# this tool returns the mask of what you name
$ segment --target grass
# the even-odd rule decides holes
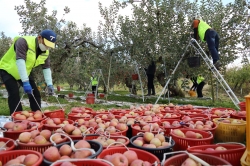
[[[170,98],[170,102],[176,105],[182,105],[189,104],[202,106],[213,107],[221,107],[237,109],[234,105],[230,99],[223,90],[219,90],[219,99],[214,102],[211,100],[205,100],[194,98],[187,96],[187,94],[185,98]],[[85,95],[85,92],[82,90],[73,89],[69,89],[69,86],[63,85],[65,91],[55,92],[59,95],[67,95],[71,92],[73,92],[75,97],[73,102],[70,102],[66,99],[58,97],[59,102],[62,104],[66,112],[69,112],[72,107],[83,106],[92,108],[95,110],[101,109],[101,108],[105,109],[118,108],[118,106],[114,104],[113,105],[93,104],[90,105],[85,103],[80,97]],[[124,88],[117,88],[110,94],[105,96],[106,101],[111,101],[130,102],[136,104],[147,104],[149,103],[154,104],[158,96],[150,97],[145,97],[144,103],[141,97],[141,90],[138,91],[138,96],[133,97],[129,96],[130,92]],[[0,115],[9,115],[9,111],[7,99],[0,96]],[[58,103],[57,99],[51,96],[49,97],[45,96],[44,92],[41,92],[42,100],[51,103]],[[158,104],[169,104],[168,98],[158,100]],[[58,106],[50,106],[42,109],[56,110],[60,108]],[[211,96],[209,93],[209,88],[204,88],[204,92],[205,96]],[[30,107],[26,106],[23,106],[23,110],[30,110]],[[155,90],[159,94],[163,90],[159,88]],[[127,108],[130,106],[122,106],[121,108]],[[241,96],[240,101],[242,101],[245,99]],[[103,90],[99,89],[99,93]],[[23,98],[27,98],[26,94]]]

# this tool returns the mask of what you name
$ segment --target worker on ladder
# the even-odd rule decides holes
[[[220,70],[220,66],[221,64],[219,60],[220,59],[218,51],[219,45],[219,37],[216,31],[210,27],[207,23],[202,20],[197,18],[193,20],[193,21],[194,39],[198,40],[200,38],[202,42],[206,42],[209,50],[211,54],[213,61],[213,65],[217,68],[215,69]]]
[[[92,89],[92,93],[95,94],[95,93],[98,94],[97,85],[98,87],[98,78],[96,74],[95,76],[95,72],[92,72],[91,81]]]

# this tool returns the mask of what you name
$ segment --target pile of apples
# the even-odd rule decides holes
[[[123,112],[124,116],[128,118],[140,116],[141,115],[137,112],[131,111],[129,112],[124,114]]]
[[[181,127],[180,122],[177,120],[173,121],[172,123],[168,121],[163,121],[161,124],[163,128],[174,128]]]
[[[52,162],[54,162],[61,159],[71,159],[69,158],[81,159],[86,158],[92,155],[91,151],[87,150],[81,150],[81,148],[86,148],[91,149],[91,145],[85,140],[80,140],[74,145],[76,149],[79,149],[75,151],[74,152],[71,146],[67,144],[62,145],[59,149],[55,147],[51,147],[45,150],[43,154],[44,158],[49,161]]]
[[[51,144],[50,139],[52,132],[49,130],[44,130],[40,131],[38,130],[34,130],[30,132],[24,132],[19,135],[18,140],[21,143],[29,144],[34,145],[40,145]],[[57,134],[52,137],[52,140],[56,143],[62,142],[63,141],[63,137],[62,139],[61,135]]]
[[[201,163],[198,162],[191,158],[187,158],[182,164],[181,166],[202,166]],[[173,166],[172,164],[171,166]]]
[[[175,129],[172,131],[172,135],[173,134],[180,137],[187,138],[200,139],[204,138],[203,137],[200,133],[192,131],[188,131],[184,134],[180,129]]]
[[[111,155],[107,155],[102,158],[110,162],[115,166],[151,166],[152,164],[147,161],[144,161],[140,159],[139,160],[136,152],[132,150],[128,150],[123,153],[115,153]]]
[[[27,120],[21,120],[23,121],[9,122],[5,123],[3,127],[6,129],[8,130],[6,131],[23,131],[33,129],[35,129],[41,125],[39,122],[31,122]]]
[[[91,114],[84,112],[86,113],[70,113],[69,115],[74,117],[87,118],[92,118],[92,115]]]
[[[214,123],[213,122],[208,120],[209,121],[205,121],[205,123],[201,121],[199,121],[199,120],[195,122],[191,121],[188,122],[189,126],[188,124],[188,128],[196,129],[201,130],[211,130],[213,127]]]
[[[69,121],[67,120],[62,120],[59,118],[50,118],[52,119],[47,119],[43,122],[45,126],[60,127],[62,127],[66,125],[67,124],[69,124]]]
[[[124,138],[118,138],[116,139],[112,138],[108,138],[104,136],[100,136],[95,139],[92,140],[95,141],[99,142],[103,146],[105,147],[110,145],[111,146],[122,145],[118,143],[120,143],[124,144],[128,141]],[[117,144],[115,143],[118,142]]]
[[[164,119],[165,118],[177,118],[179,116],[176,114],[171,113],[167,113],[161,117]]]
[[[10,160],[5,164],[3,165],[1,161],[0,162],[0,166],[3,166],[1,165],[5,166],[18,165],[33,166],[39,159],[39,157],[37,155],[33,154],[29,154],[27,155],[22,155]]]
[[[72,113],[91,113],[92,111],[92,110],[88,108],[88,109],[84,107],[72,107],[71,110]]]
[[[21,111],[17,113],[16,113],[14,117],[16,120],[26,120],[26,119],[30,121],[38,120],[42,120],[43,118],[43,113],[40,111],[31,112],[27,111]]]
[[[246,111],[235,111],[233,114],[237,116],[246,117]]]
[[[211,114],[212,112],[211,117],[215,117],[213,118],[218,117],[230,117],[230,114],[233,113],[233,110],[226,110],[228,109],[224,110],[216,109],[215,110],[211,112]]]
[[[61,133],[65,133],[72,136],[82,136],[83,133],[88,134],[92,133],[91,132],[86,125],[78,125],[78,127],[73,125],[74,124],[66,124],[61,128],[57,129],[55,132]]]
[[[166,143],[165,136],[162,134],[158,134],[154,135],[153,133],[149,132],[145,132],[143,135],[143,137],[140,137],[140,136],[136,138],[133,142],[133,144],[141,147],[150,148],[163,148],[171,146],[171,143],[167,142]]]
[[[142,130],[140,131],[147,132],[145,131],[149,132],[150,131],[152,132],[165,131],[161,128],[160,127],[158,123],[151,123],[151,124],[143,122],[140,122],[140,125],[136,124],[133,125],[132,128],[138,130]]]
[[[204,150],[202,150],[208,152],[219,151],[224,151],[228,149],[222,146],[218,146],[215,148],[207,148]]]

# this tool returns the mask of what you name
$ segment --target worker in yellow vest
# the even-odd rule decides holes
[[[219,46],[219,36],[215,30],[210,27],[207,23],[200,19],[194,19],[193,21],[194,39],[198,40],[200,38],[202,42],[206,42],[209,50],[212,57],[214,66],[218,69],[216,70],[220,70],[220,66],[221,64],[219,60],[220,59],[218,50]]]
[[[197,93],[197,97],[199,98],[203,98],[202,90],[205,84],[204,79],[204,77],[200,75],[197,76],[197,82],[196,80],[197,84],[197,90],[196,88]]]
[[[92,92],[94,95],[95,93],[98,94],[98,89],[97,91],[98,87],[97,89],[98,85],[98,79],[97,74],[96,76],[94,72],[93,71],[91,78]]]
[[[54,93],[54,89],[52,81],[52,76],[50,67],[49,48],[55,48],[56,37],[56,33],[52,30],[46,29],[41,32],[38,36],[29,36],[15,37],[13,43],[7,52],[3,56],[0,61],[0,75],[8,93],[8,103],[11,115],[15,111],[22,111],[22,106],[20,100],[18,83],[24,88],[24,92],[28,94],[30,105],[32,111],[40,110],[41,106],[41,98],[40,93],[33,78],[32,73],[32,69],[42,64],[44,78],[50,95]]]

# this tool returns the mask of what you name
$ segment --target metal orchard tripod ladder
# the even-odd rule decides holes
[[[97,96],[98,87],[100,79],[101,76],[104,83],[104,84],[107,88],[102,71],[102,69],[96,69],[93,73],[95,74],[91,77],[95,78],[97,75],[97,82],[98,82],[95,93],[95,99]],[[91,88],[92,84],[92,80],[91,80],[87,90],[86,89],[85,95],[85,97],[87,93],[89,88]]]
[[[146,76],[146,74],[143,68],[139,68],[137,62],[134,62],[135,69],[135,73],[138,74],[138,79],[140,83],[140,85],[142,96],[143,102],[145,101],[144,88],[143,90],[142,80],[142,76],[145,76],[144,80],[145,79],[147,79]],[[135,85],[136,87],[136,80],[133,80],[132,82],[132,86],[131,93],[132,95],[132,91],[134,87]],[[142,70],[142,74],[140,74],[140,70]]]
[[[214,75],[217,80],[221,85],[232,101],[237,108],[239,108],[238,104],[240,103],[237,97],[231,89],[223,77],[215,67],[205,52],[196,40],[192,38],[186,48],[184,53],[182,54],[181,58],[178,62],[176,66],[169,77],[164,88],[157,99],[155,103],[156,104],[157,104],[160,98],[167,87],[170,81],[177,69],[184,57],[186,52],[190,46],[193,47],[197,54],[198,53],[200,55],[205,62],[206,64]]]

